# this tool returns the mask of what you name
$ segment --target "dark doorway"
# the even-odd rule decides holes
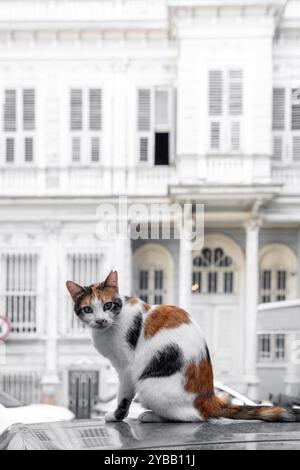
[[[91,413],[97,401],[99,390],[99,371],[69,371],[69,408],[75,415],[77,419],[87,419],[91,417]]]
[[[166,133],[156,133],[155,136],[155,165],[169,165],[169,152],[170,148],[169,137],[169,132],[164,132]]]

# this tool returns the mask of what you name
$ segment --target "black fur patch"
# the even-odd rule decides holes
[[[112,310],[113,314],[118,315],[121,311],[123,307],[123,303],[121,299],[122,298],[116,297],[118,298],[113,299],[113,308]]]
[[[74,305],[74,310],[77,315],[79,315],[81,309],[80,306],[81,302],[85,296],[90,295],[92,294],[92,290],[91,286],[87,287],[83,287],[84,291],[76,300],[75,304]]]
[[[135,349],[137,345],[142,327],[143,322],[142,319],[142,314],[140,313],[136,315],[128,330],[126,334],[126,340],[129,345],[131,349]]]
[[[126,416],[130,406],[130,401],[126,398],[122,400],[118,406],[117,410],[115,412],[115,418],[120,421],[124,419]]]
[[[182,369],[184,361],[183,358],[183,354],[180,348],[175,344],[170,344],[156,354],[151,360],[145,369],[140,377],[140,380],[151,378],[168,377],[178,372]]]
[[[206,357],[208,362],[211,363],[211,358],[209,350],[207,344],[206,347]]]

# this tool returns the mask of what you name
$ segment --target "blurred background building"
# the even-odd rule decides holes
[[[68,278],[87,284],[103,278],[112,265],[119,269],[123,294],[136,293],[151,303],[176,303],[189,310],[203,327],[211,350],[217,378],[255,397],[264,398],[271,392],[299,393],[300,387],[299,366],[290,362],[291,354],[300,331],[300,285],[300,100],[300,1],[279,0],[0,0],[0,314],[9,316],[13,329],[7,342],[7,360],[0,370],[0,388],[25,401],[55,402],[70,407],[80,416],[88,416],[96,398],[109,396],[115,389],[116,379],[107,362],[92,350],[88,333],[77,324],[64,285]],[[127,195],[130,202],[157,203],[205,203],[205,248],[186,256],[187,248],[181,240],[102,240],[97,234],[97,206],[104,202],[116,202],[119,195]],[[271,304],[258,312],[259,303]],[[282,301],[280,309],[272,303]]]

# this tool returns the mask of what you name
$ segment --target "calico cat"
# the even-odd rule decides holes
[[[300,412],[276,407],[260,407],[236,406],[226,403],[216,396],[214,390],[213,371],[209,351],[201,330],[188,313],[178,307],[165,305],[151,306],[136,298],[122,298],[119,293],[117,272],[111,272],[103,283],[83,287],[71,281],[67,281],[67,288],[73,299],[75,313],[83,323],[91,328],[93,343],[98,352],[110,360],[119,375],[119,389],[117,410],[106,415],[106,422],[121,421],[127,417],[132,400],[137,393],[141,403],[149,411],[144,413],[138,418],[143,422],[177,421],[186,422],[205,421],[211,418],[225,418],[249,420],[257,419],[270,422],[300,422]]]

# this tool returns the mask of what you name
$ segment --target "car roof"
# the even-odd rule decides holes
[[[300,434],[299,423],[274,423],[231,421],[223,419],[218,421],[206,423],[150,423],[142,424],[135,420],[129,420],[125,422],[106,424],[101,420],[92,420],[30,425],[30,426],[15,425],[3,434],[0,438],[0,448],[14,448],[14,440],[19,447],[22,440],[24,449],[104,449],[124,450],[145,449],[231,449],[280,449],[287,448],[300,449]]]

